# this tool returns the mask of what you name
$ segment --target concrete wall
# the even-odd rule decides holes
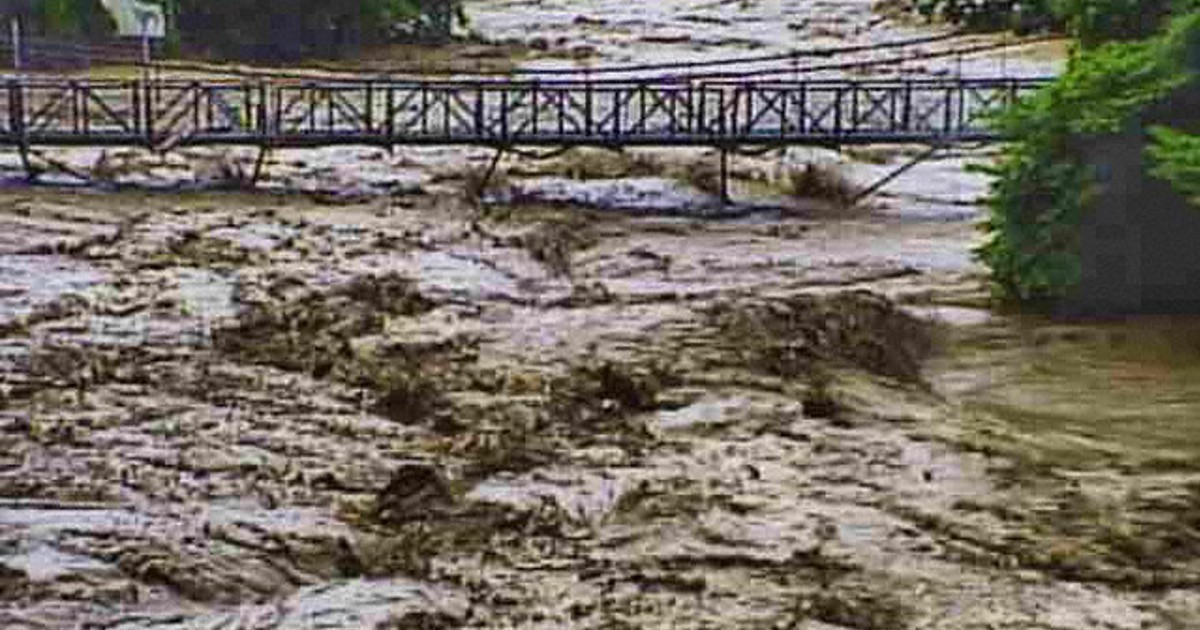
[[[1149,175],[1149,159],[1145,155],[1146,137],[1143,128],[1160,122],[1194,133],[1200,132],[1200,84],[1181,91],[1146,111],[1125,133],[1088,140],[1082,148],[1086,160],[1096,171],[1099,193],[1081,218],[1081,282],[1060,308],[1071,314],[1114,315],[1134,313],[1200,313],[1200,212],[1167,183]]]

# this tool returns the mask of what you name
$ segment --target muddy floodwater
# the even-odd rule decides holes
[[[18,183],[17,156],[0,156],[9,181],[0,192],[0,629],[221,630],[504,628],[801,628],[813,630],[1187,630],[1200,622],[1200,319],[1059,322],[990,308],[985,271],[972,259],[987,180],[962,166],[988,159],[988,149],[958,150],[919,166],[853,211],[788,193],[787,177],[816,162],[856,185],[869,183],[919,152],[920,147],[868,147],[842,153],[804,148],[733,160],[735,205],[722,208],[705,184],[714,156],[700,150],[578,151],[545,160],[507,158],[480,201],[467,195],[492,156],[483,150],[338,148],[274,153],[260,192],[222,192],[242,154],[51,151],[45,187]],[[476,31],[525,52],[520,63],[554,65],[707,58],[909,37],[937,29],[891,17],[867,2],[511,1],[466,3]],[[1062,63],[1053,46],[925,63],[913,72],[1045,74]]]

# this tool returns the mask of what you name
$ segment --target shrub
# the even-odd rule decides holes
[[[1078,54],[1060,79],[1030,99],[1005,112],[996,120],[1000,130],[1012,139],[997,165],[980,169],[995,176],[988,201],[989,217],[984,226],[989,238],[976,253],[991,269],[994,285],[999,297],[1037,303],[1062,297],[1080,278],[1078,229],[1093,189],[1093,175],[1084,163],[1081,147],[1088,137],[1136,129],[1142,124],[1138,114],[1147,106],[1164,98],[1192,81],[1187,58],[1200,39],[1200,13],[1178,17],[1162,36],[1138,42],[1111,43]],[[1191,144],[1160,132],[1159,156],[1182,155],[1171,148]],[[1163,159],[1158,172],[1168,175],[1181,175],[1186,161]]]
[[[1200,6],[1195,0],[914,0],[917,11],[928,18],[937,18],[961,25],[969,29],[986,31],[1010,29],[1022,32],[1051,30],[1070,33],[1086,46],[1091,47],[1107,41],[1136,39],[1151,36],[1157,31],[1172,12],[1183,14]]]
[[[1069,32],[1079,39],[1086,46],[1094,46],[1110,40],[1131,40],[1152,36],[1161,28],[1172,11],[1183,13],[1198,4],[1193,0],[1053,0],[1052,6],[1057,16],[1067,24]]]
[[[277,61],[292,61],[306,57],[327,57],[354,53],[358,48],[392,40],[403,25],[414,25],[441,29],[445,27],[429,23],[428,17],[439,14],[445,3],[439,0],[359,0],[355,2],[331,2],[324,0],[227,0],[219,3],[208,0],[180,0],[178,22],[184,41],[191,47],[222,56]]]
[[[1190,197],[1196,205],[1200,206],[1200,136],[1187,134],[1165,127],[1155,127],[1150,130],[1154,141],[1147,149],[1154,163],[1152,174],[1171,183],[1179,192]]]
[[[1011,29],[1022,31],[1063,27],[1063,23],[1059,16],[1052,10],[1050,0],[1034,0],[1022,3],[1017,0],[916,0],[915,4],[917,11],[928,18],[938,18],[976,30],[992,30]]]
[[[30,3],[30,10],[26,27],[34,34],[54,36],[81,36],[94,39],[98,39],[111,34],[115,30],[115,26],[99,0],[42,0]]]

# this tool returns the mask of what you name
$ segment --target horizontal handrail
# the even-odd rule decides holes
[[[1000,107],[1007,107],[1046,84],[1048,79],[995,78],[827,79],[682,83],[630,82],[626,84],[581,82],[505,81],[243,81],[110,79],[104,80],[34,77],[8,79],[0,90],[0,107],[8,111],[0,120],[0,144],[138,145],[158,148],[200,144],[253,144],[285,147],[358,142],[366,144],[535,144],[561,147],[580,144],[627,145],[778,144],[979,140],[998,138],[986,125],[987,115]]]

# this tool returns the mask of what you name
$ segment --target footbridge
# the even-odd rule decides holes
[[[351,144],[380,146],[447,145],[562,147],[698,146],[723,148],[890,143],[941,144],[998,140],[986,117],[1044,85],[1043,79],[989,78],[747,81],[729,80],[690,82],[494,79],[466,81],[405,80],[401,81],[181,81],[159,80],[103,81],[61,78],[10,79],[0,92],[0,144],[17,147],[46,146],[142,147],[160,151],[183,146],[240,145],[267,148],[293,148]]]

